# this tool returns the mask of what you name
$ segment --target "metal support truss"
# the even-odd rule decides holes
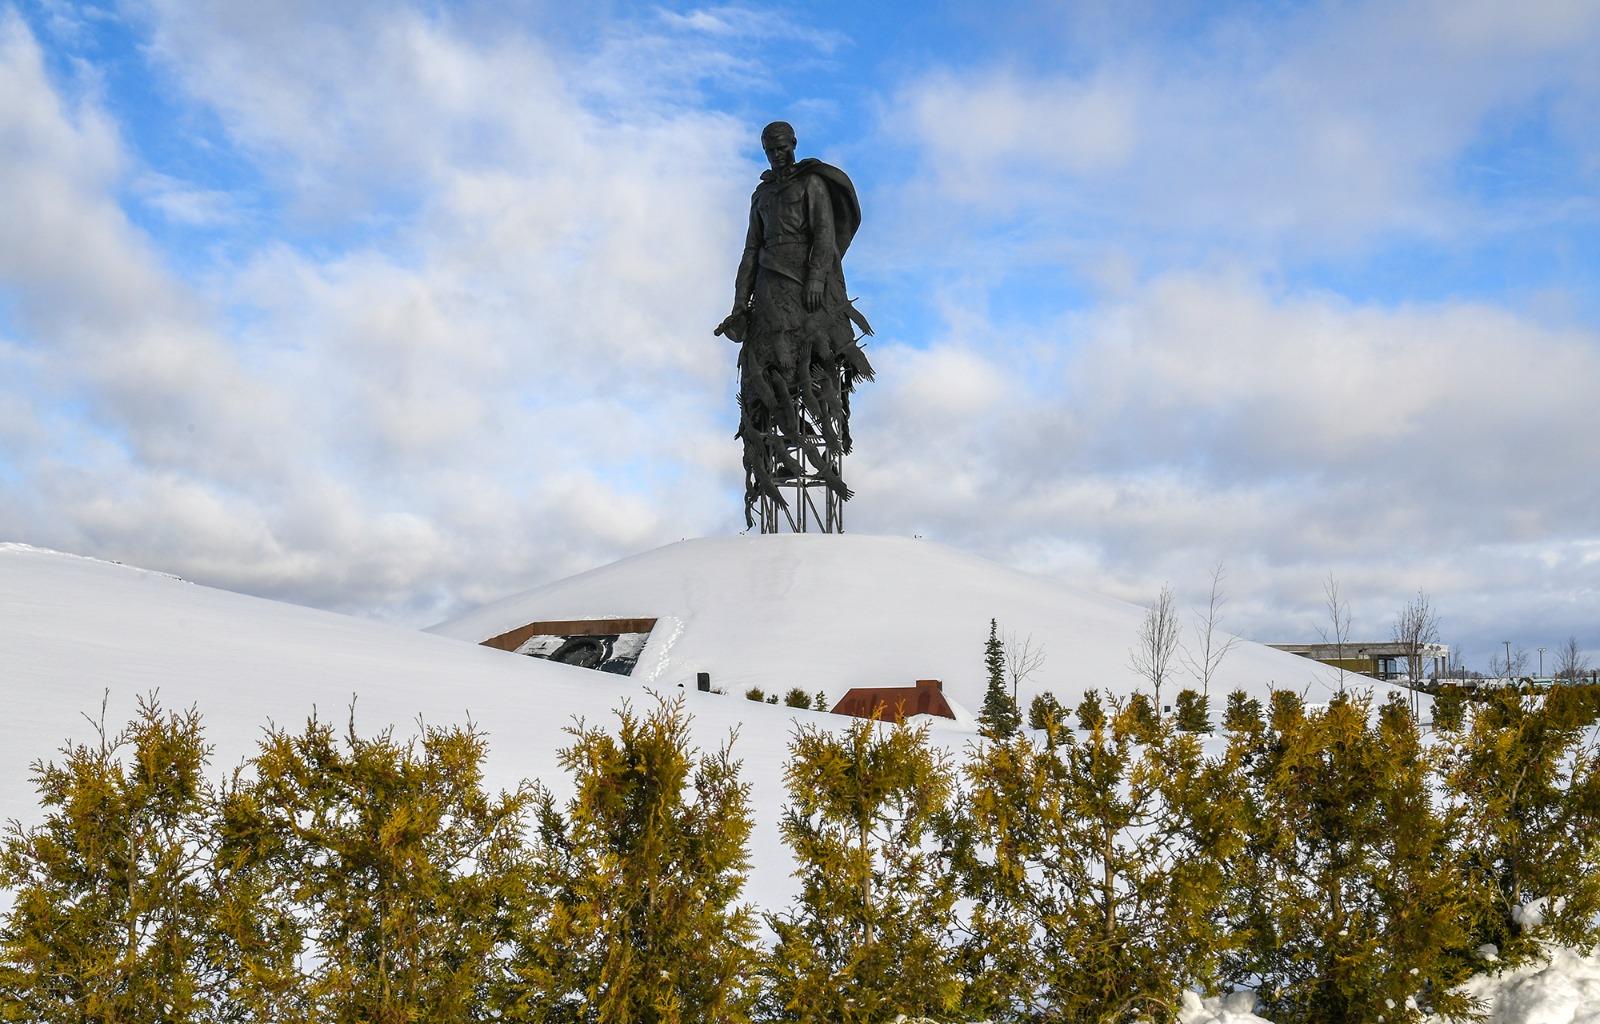
[[[819,532],[824,533],[843,533],[843,501],[811,465],[801,445],[787,445],[787,453],[792,463],[805,467],[805,472],[798,476],[784,469],[781,461],[769,453],[772,463],[772,478],[787,505],[781,504],[770,495],[762,494],[759,503],[760,530],[762,534]],[[837,452],[826,455],[835,478],[839,476],[841,457]],[[826,452],[826,443],[819,433],[806,439],[818,449]]]

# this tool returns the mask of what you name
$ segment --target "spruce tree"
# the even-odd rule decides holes
[[[13,902],[0,924],[0,1019],[38,1022],[207,1020],[212,976],[204,955],[213,899],[203,869],[211,843],[209,792],[203,774],[209,754],[196,711],[164,713],[155,697],[140,699],[134,720],[116,735],[107,735],[103,705],[96,742],[64,746],[60,762],[35,763],[32,777],[46,813],[43,823],[30,829],[13,820],[0,850],[0,886],[12,890]]]
[[[701,1021],[745,1021],[753,999],[752,972],[757,957],[752,910],[738,902],[748,875],[749,790],[728,745],[702,755],[689,742],[689,721],[681,699],[639,715],[626,705],[619,710],[616,734],[580,723],[569,731],[575,742],[558,755],[577,791],[563,812],[547,792],[541,793],[537,812],[538,840],[528,909],[511,958],[513,1018],[605,1024],[694,1024]]]
[[[897,1014],[943,1016],[959,1006],[961,987],[950,946],[957,889],[942,856],[937,827],[946,821],[954,792],[954,776],[946,758],[929,746],[925,729],[857,721],[837,733],[806,727],[796,731],[785,776],[789,797],[780,828],[798,863],[802,893],[789,912],[766,917],[777,940],[765,964],[767,1016],[773,1020],[850,1024],[893,1020]]]
[[[983,727],[983,734],[992,738],[1003,739],[1015,735],[1020,725],[1020,713],[1006,683],[1006,667],[1004,646],[998,635],[996,620],[991,619],[991,630],[985,645],[985,664],[988,680],[979,720]]]

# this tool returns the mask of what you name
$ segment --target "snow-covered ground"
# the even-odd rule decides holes
[[[107,727],[115,732],[131,717],[138,696],[156,691],[167,707],[199,707],[219,774],[250,754],[268,722],[296,728],[313,712],[342,724],[354,698],[357,729],[368,735],[390,725],[409,736],[420,718],[437,725],[473,720],[489,735],[488,783],[508,788],[533,777],[562,791],[556,755],[574,718],[603,723],[623,700],[649,701],[647,688],[686,699],[699,745],[712,746],[734,732],[757,813],[750,898],[767,909],[788,903],[790,859],[776,832],[787,743],[797,723],[838,724],[836,716],[750,702],[738,696],[745,687],[823,689],[836,698],[852,685],[906,685],[918,678],[940,678],[956,701],[976,709],[983,695],[982,648],[990,617],[1044,647],[1048,660],[1021,696],[1049,688],[1070,706],[1088,686],[1126,695],[1139,684],[1126,664],[1143,609],[987,562],[926,541],[888,537],[729,537],[682,542],[516,596],[423,632],[206,588],[161,573],[13,544],[0,544],[0,820],[36,821],[40,816],[28,766],[53,757],[66,741],[89,741],[104,698]],[[476,642],[536,619],[638,616],[661,620],[631,679],[480,648]],[[1600,1022],[1600,962],[1560,951],[1547,969],[1516,972],[1477,990],[1504,1024]],[[1243,642],[1224,661],[1213,694],[1240,688],[1261,696],[1273,685],[1304,691],[1316,701],[1336,680],[1313,662]],[[1254,1024],[1239,1003],[1196,1003],[1184,1010],[1187,1024]],[[942,723],[934,738],[955,751],[975,737],[957,723]],[[705,670],[728,695],[699,693],[692,679]]]
[[[972,556],[930,541],[892,537],[814,534],[707,538],[678,542],[498,601],[429,631],[475,643],[535,620],[652,617],[661,620],[634,673],[635,678],[692,686],[695,672],[710,672],[714,684],[737,694],[754,684],[768,692],[823,688],[836,700],[848,687],[909,685],[918,678],[943,679],[946,693],[971,709],[980,708],[984,690],[983,645],[993,618],[1003,634],[1029,635],[1046,660],[1018,694],[1023,710],[1035,692],[1050,689],[1070,708],[1089,687],[1127,695],[1143,682],[1129,667],[1129,655],[1145,613],[1140,607]],[[1241,642],[1225,657],[1211,687],[1216,718],[1228,692],[1239,687],[1261,698],[1274,686],[1302,691],[1310,701],[1325,700],[1337,690],[1338,673],[1314,662],[1254,643]],[[1176,666],[1162,702],[1196,682]]]

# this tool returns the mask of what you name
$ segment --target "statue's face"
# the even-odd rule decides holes
[[[781,135],[763,137],[762,142],[763,148],[773,170],[781,172],[794,164],[794,157],[796,141],[792,136]]]

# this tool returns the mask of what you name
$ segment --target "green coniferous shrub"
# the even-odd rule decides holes
[[[1223,724],[1225,730],[1231,734],[1242,733],[1253,733],[1265,727],[1262,704],[1258,699],[1252,698],[1243,690],[1234,690],[1228,697]]]
[[[813,706],[811,695],[799,687],[794,687],[787,691],[783,702],[787,707],[810,710]]]
[[[822,690],[818,690],[814,696],[813,708],[818,711],[826,712],[830,710],[830,703],[826,692]]]
[[[579,724],[570,730],[574,743],[559,753],[560,765],[572,774],[577,793],[562,811],[547,791],[540,794],[533,886],[511,959],[514,1019],[625,1024],[692,1024],[703,1021],[745,1022],[755,994],[751,977],[757,958],[752,910],[739,902],[748,874],[748,841],[752,825],[748,783],[741,782],[730,744],[704,755],[689,745],[689,721],[681,699],[639,715],[626,705],[617,712],[617,735]]]
[[[1494,691],[1485,701],[1472,703],[1459,728],[1445,732],[1447,758],[1443,776],[1458,810],[1466,885],[1475,898],[1476,941],[1496,944],[1504,961],[1515,963],[1542,956],[1541,939],[1587,949],[1600,940],[1594,921],[1600,910],[1600,754],[1584,740],[1586,715],[1568,687],[1555,687],[1544,697],[1523,696],[1511,691]]]
[[[234,1001],[243,1020],[275,1020],[285,1015],[340,1022],[464,1021],[482,1019],[488,990],[501,966],[496,952],[508,939],[514,905],[521,894],[522,829],[530,796],[525,790],[492,798],[481,789],[486,739],[474,729],[425,727],[419,740],[398,741],[388,729],[368,739],[355,732],[354,710],[343,738],[313,716],[300,734],[271,730],[226,798],[217,860],[221,887],[258,913],[232,913],[220,922],[231,949],[245,960],[235,965]]]
[[[1106,715],[1098,691],[1093,688],[1085,692],[1076,709],[1075,716],[1080,730],[1087,731],[1099,728],[1106,722]]]
[[[1179,731],[1189,733],[1210,734],[1213,730],[1209,716],[1209,698],[1192,689],[1186,688],[1179,691],[1175,700],[1175,725]]]
[[[1120,715],[1124,710],[1129,718],[1134,738],[1141,742],[1150,742],[1159,734],[1162,723],[1150,698],[1142,693],[1135,693],[1128,698],[1125,708],[1118,711]]]
[[[764,965],[766,1019],[851,1024],[893,1020],[897,1014],[942,1016],[956,1008],[962,991],[950,948],[957,889],[942,857],[937,829],[946,821],[954,792],[953,772],[946,757],[929,746],[926,729],[858,721],[838,733],[803,726],[795,733],[785,774],[788,797],[780,828],[798,863],[802,893],[788,912],[766,916],[776,941]]]
[[[1271,692],[1270,703],[1270,725],[1275,732],[1282,733],[1293,727],[1304,715],[1304,704],[1300,696],[1292,691],[1275,689]]]
[[[205,957],[213,897],[202,870],[211,845],[210,799],[203,773],[209,755],[197,712],[164,713],[155,698],[140,699],[134,720],[117,735],[107,735],[102,707],[97,743],[64,746],[62,762],[35,763],[32,777],[46,813],[43,824],[30,829],[12,821],[0,850],[0,886],[12,890],[13,904],[0,922],[0,1019],[35,1022],[208,1020],[214,977]]]
[[[1320,1024],[1356,1020],[1418,1020],[1422,1011],[1457,1015],[1469,1008],[1454,987],[1473,972],[1466,898],[1457,878],[1448,818],[1434,805],[1430,758],[1403,702],[1386,705],[1369,725],[1370,697],[1345,695],[1335,698],[1326,710],[1301,715],[1297,705],[1275,702],[1280,731],[1234,738],[1246,790],[1247,840],[1231,872],[1236,930],[1248,940],[1228,953],[1228,978],[1257,988],[1263,1017]]]
[[[983,734],[992,738],[1003,739],[1015,734],[1020,725],[1020,714],[1006,684],[1004,646],[997,633],[997,621],[992,618],[990,634],[985,646],[985,661],[987,684],[979,720],[983,728]]]
[[[745,691],[745,697],[749,700],[759,702],[766,702],[767,696],[761,688],[756,686],[753,686]]]
[[[1440,732],[1455,732],[1461,728],[1467,702],[1466,692],[1462,687],[1447,684],[1439,688],[1433,695],[1433,727]]]
[[[1030,729],[1045,731],[1051,728],[1063,730],[1069,727],[1068,713],[1051,691],[1045,691],[1036,695],[1030,702],[1028,724]]]
[[[1070,744],[1038,743],[1025,736],[975,749],[967,765],[970,839],[954,851],[964,896],[973,904],[961,963],[969,981],[964,1015],[1011,1021],[1172,1019],[1183,986],[1215,987],[1220,951],[1230,941],[1223,927],[1224,868],[1240,838],[1235,819],[1240,807],[1229,764],[1202,758],[1198,741],[1158,725],[1151,745],[1138,742],[1148,726],[1125,707]]]

